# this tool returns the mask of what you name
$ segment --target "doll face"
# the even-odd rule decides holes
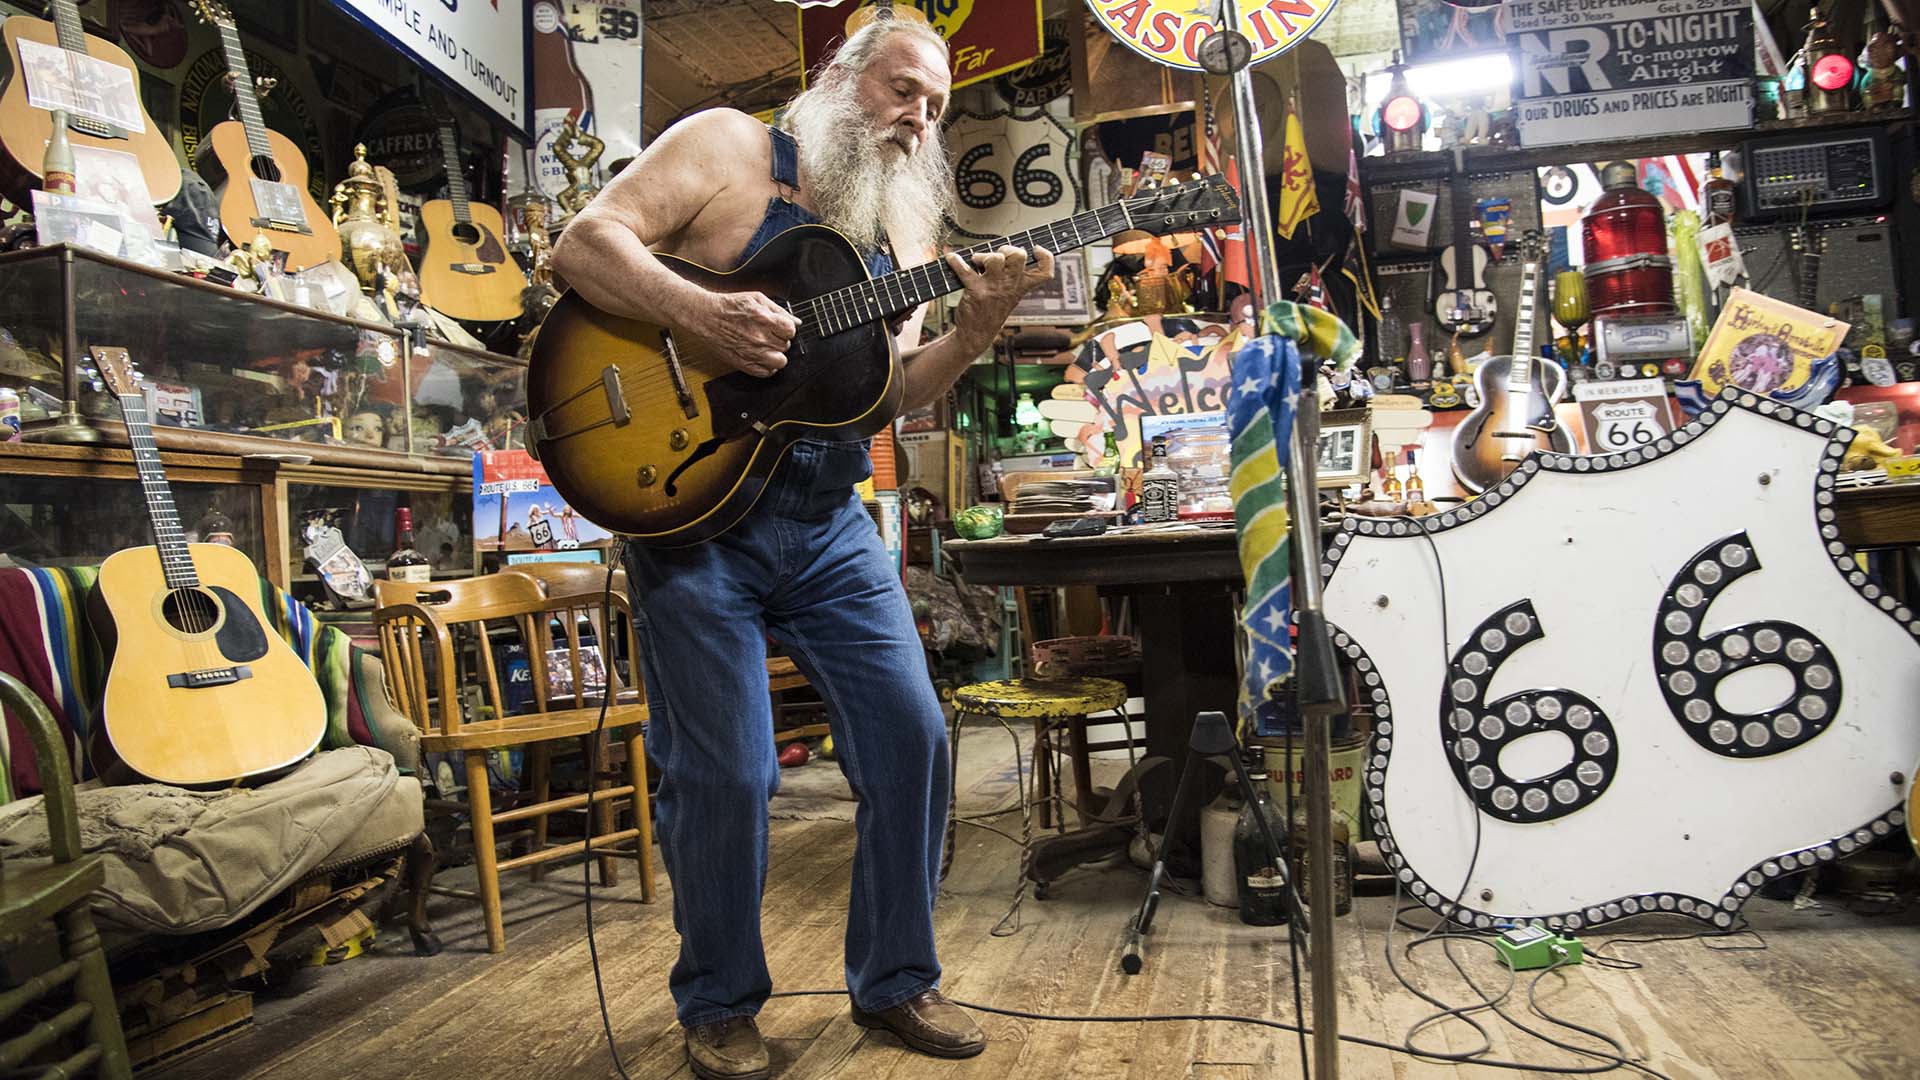
[[[371,411],[355,412],[348,420],[345,429],[345,440],[351,444],[377,447],[383,447],[385,443],[385,424],[379,413]]]

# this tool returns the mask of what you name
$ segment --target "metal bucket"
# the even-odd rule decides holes
[[[1360,822],[1362,778],[1365,756],[1365,737],[1355,735],[1335,740],[1330,748],[1330,792],[1333,809],[1355,827]],[[1291,775],[1297,799],[1305,789],[1305,777],[1300,765],[1304,759],[1305,739],[1296,735],[1290,756],[1284,746],[1269,746],[1265,751],[1272,797],[1284,811],[1286,778]]]

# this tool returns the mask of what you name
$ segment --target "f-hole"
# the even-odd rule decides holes
[[[210,631],[218,621],[221,613],[218,601],[209,593],[199,588],[185,588],[170,591],[161,608],[162,616],[171,627],[184,634],[198,634]]]

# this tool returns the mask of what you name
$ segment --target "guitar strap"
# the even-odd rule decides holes
[[[798,165],[798,155],[797,144],[792,135],[778,128],[769,126],[772,145],[772,178],[782,189],[781,197],[785,202],[792,203],[791,195],[799,190],[797,169]]]

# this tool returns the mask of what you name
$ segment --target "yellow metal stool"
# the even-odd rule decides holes
[[[1034,769],[1036,780],[1049,771],[1046,757],[1052,746],[1051,732],[1057,726],[1079,722],[1096,713],[1114,713],[1122,724],[1126,723],[1127,688],[1119,681],[1090,677],[1058,677],[1003,680],[966,685],[953,692],[954,715],[950,737],[952,765],[947,833],[941,875],[944,880],[954,853],[959,745],[965,719],[970,716],[991,718],[1000,722],[1015,739],[1015,759],[1022,823],[1022,885],[1007,918],[1011,919],[1024,893],[1031,850],[1033,805],[1041,799],[1059,800],[1057,789],[1045,795],[1036,790],[1030,798],[1013,721],[1032,720],[1035,732]],[[1087,791],[1075,792],[1083,804],[1091,795]],[[1057,816],[1064,828],[1064,812]]]

